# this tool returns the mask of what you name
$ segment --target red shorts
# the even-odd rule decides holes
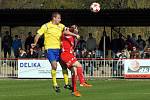
[[[71,69],[73,64],[74,63],[78,60],[77,59],[73,54],[66,52],[62,52],[61,55],[61,59],[67,66],[67,68]]]

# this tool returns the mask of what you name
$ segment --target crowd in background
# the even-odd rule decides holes
[[[75,51],[75,55],[79,58],[111,58],[150,58],[150,37],[146,40],[143,39],[141,35],[136,36],[135,32],[131,34],[126,37],[121,34],[114,34],[114,38],[111,40],[110,38],[104,30],[103,35],[100,40],[98,46],[96,43],[96,38],[93,37],[91,33],[88,34],[89,36],[87,40],[84,40],[84,38],[82,35],[81,38],[76,42]],[[45,57],[44,44],[44,37],[42,36],[38,42],[38,45],[34,48],[31,47],[31,45],[34,41],[34,35],[30,32],[29,31],[28,36],[23,43],[22,39],[17,35],[14,36],[14,38],[10,36],[9,32],[8,31],[4,32],[6,33],[4,37],[2,39],[2,49],[4,52],[4,58],[10,58],[11,56],[11,48],[13,48],[14,56],[16,58],[41,58]],[[109,53],[111,53],[111,56],[109,56]]]
[[[36,37],[30,32],[29,31],[27,38],[26,37],[25,41],[21,41],[23,40],[17,35],[16,34],[14,38],[10,36],[8,31],[7,30],[5,35],[2,39],[2,49],[4,52],[4,58],[11,58],[11,50],[13,50],[14,57],[17,58],[40,58],[45,56],[44,53],[44,37],[42,36],[39,41],[36,47],[34,48],[31,47],[31,45],[34,41],[34,37]],[[23,43],[24,42],[26,43]]]
[[[109,58],[109,51],[111,54],[111,58],[134,58],[138,59],[143,58],[150,58],[150,37],[146,40],[143,39],[141,35],[137,35],[139,36],[137,38],[135,33],[132,33],[132,36],[128,35],[127,34],[127,38],[122,35],[123,34],[118,34],[114,35],[114,37],[111,41],[109,35],[108,37],[105,31],[104,31],[99,43],[97,47],[96,43],[96,39],[92,36],[92,33],[89,33],[89,37],[86,42],[81,35],[81,40],[79,40],[77,44],[77,48],[76,53],[79,58],[93,57],[96,58]],[[105,53],[104,51],[105,49]]]

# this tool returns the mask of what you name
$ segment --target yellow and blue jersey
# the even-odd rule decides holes
[[[40,35],[43,35],[44,33],[44,40],[45,38],[44,43],[46,51],[48,49],[60,49],[61,45],[61,41],[62,31],[63,31],[65,26],[64,25],[60,23],[57,25],[52,24],[51,20],[50,22],[47,23],[41,26],[41,28],[36,32]]]

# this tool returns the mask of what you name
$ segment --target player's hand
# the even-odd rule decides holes
[[[80,39],[80,37],[77,33],[76,38],[79,39]]]
[[[37,45],[34,43],[33,43],[31,44],[31,48],[33,48]]]

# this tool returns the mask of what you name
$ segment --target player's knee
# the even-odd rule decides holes
[[[77,61],[72,65],[75,67],[81,66],[81,64]]]
[[[79,63],[81,62],[76,62],[75,65],[75,67],[81,67],[83,66]]]
[[[52,69],[56,70],[57,69],[57,65],[52,64],[52,66],[51,64]]]

